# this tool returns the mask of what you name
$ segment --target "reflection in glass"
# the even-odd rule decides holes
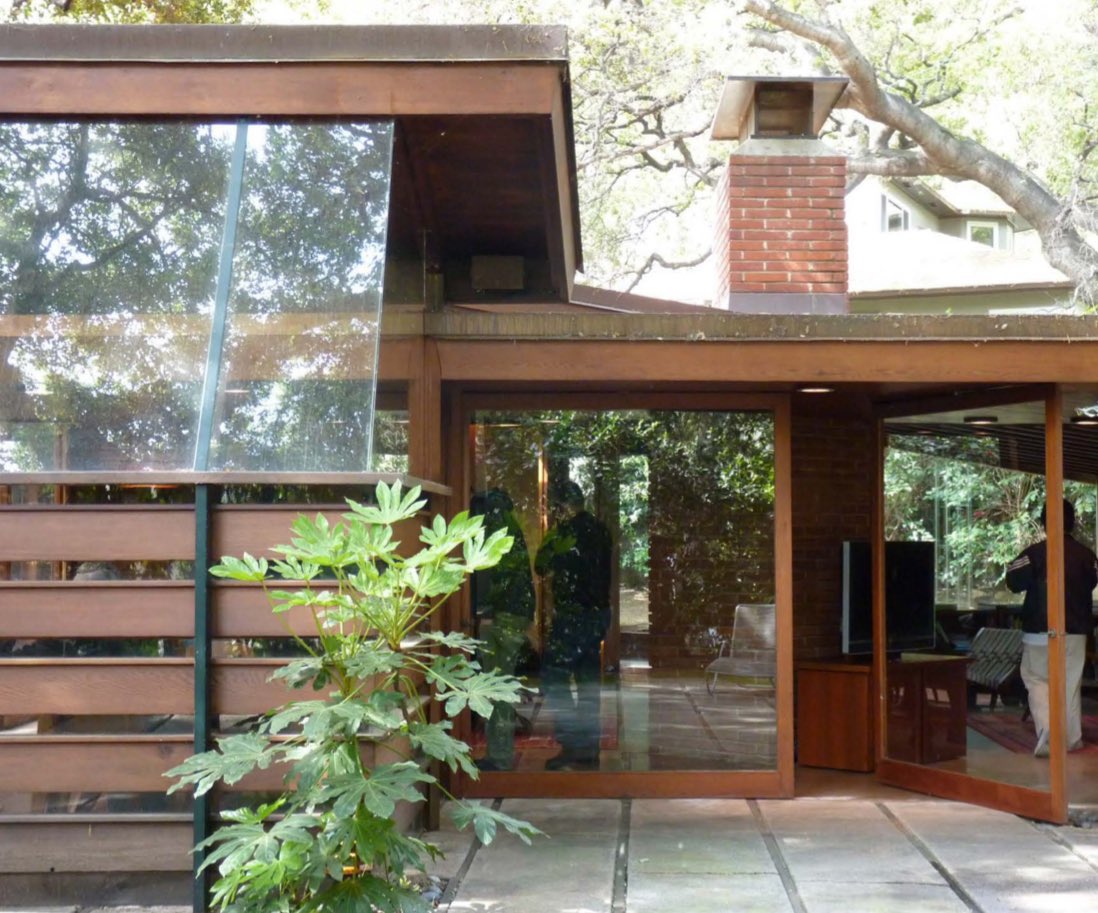
[[[906,630],[920,607],[898,596],[926,589],[934,595],[935,643],[891,653],[886,668],[888,707],[886,748],[889,758],[1037,789],[1049,789],[1048,761],[1034,755],[1036,741],[1021,675],[1023,644],[1021,597],[1007,586],[1007,568],[1025,547],[1043,537],[1038,518],[1045,501],[1044,402],[1002,406],[996,422],[976,424],[955,413],[920,416],[890,423],[885,467],[886,585],[886,627]],[[934,555],[934,565],[925,568],[909,559],[915,544]],[[1083,493],[1070,483],[1066,487],[1069,497]],[[1093,486],[1089,484],[1085,502],[1093,505]]]
[[[767,413],[664,412],[602,412],[479,413],[475,416],[476,490],[471,506],[490,528],[507,528],[518,544],[506,563],[473,581],[476,632],[485,642],[482,664],[524,676],[533,690],[513,714],[498,711],[474,737],[479,764],[484,770],[770,770],[776,765],[776,725],[773,677],[722,676],[718,688],[707,687],[705,670],[732,636],[736,605],[774,602],[774,537],[773,418]]]
[[[390,125],[250,125],[242,204],[234,256],[230,310],[209,467],[217,469],[364,471],[370,467],[371,427],[388,208],[391,143]]]
[[[268,470],[369,470],[372,410],[388,206],[392,124],[277,124],[10,122],[0,125],[0,393],[0,472],[182,470],[196,467]],[[230,319],[220,375],[213,459],[196,461],[200,408],[219,283],[228,283],[231,265]],[[233,190],[243,195],[231,264],[220,257]],[[230,188],[230,161],[238,130],[246,130],[247,154],[243,187]]]
[[[201,375],[195,370],[207,345],[227,182],[228,144],[216,126],[184,123],[0,123],[0,318],[5,326],[0,387],[0,466],[6,471],[113,469],[174,469],[190,467]]]

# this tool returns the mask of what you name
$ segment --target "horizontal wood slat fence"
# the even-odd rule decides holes
[[[300,609],[275,616],[259,586],[209,579],[198,587],[193,575],[227,554],[271,555],[270,545],[291,540],[291,523],[301,513],[323,513],[334,523],[346,509],[343,505],[220,505],[209,495],[214,486],[193,485],[196,504],[134,505],[0,504],[0,725],[0,875],[51,872],[182,872],[191,870],[190,845],[203,830],[208,809],[184,795],[163,796],[169,782],[162,773],[188,757],[205,738],[284,701],[290,689],[269,676],[286,661],[278,655],[291,632],[307,636],[316,632],[311,616]],[[235,791],[273,791],[281,787],[283,772],[273,768],[244,779]],[[408,549],[418,545],[419,523],[410,523],[398,536]],[[122,568],[135,579],[110,579]],[[210,642],[206,651],[200,650],[203,632]],[[195,552],[206,541],[209,555]]]

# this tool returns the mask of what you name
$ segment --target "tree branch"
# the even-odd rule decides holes
[[[940,173],[950,173],[976,181],[991,189],[1039,231],[1048,261],[1076,281],[1078,292],[1088,304],[1098,299],[1098,254],[1076,227],[1076,214],[1034,177],[974,140],[958,137],[911,102],[886,91],[879,82],[875,68],[841,27],[806,18],[768,0],[744,0],[743,9],[778,27],[827,49],[851,82],[841,104],[894,129],[915,141]]]

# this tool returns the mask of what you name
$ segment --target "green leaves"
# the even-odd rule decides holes
[[[195,755],[165,773],[165,777],[177,777],[179,781],[168,789],[169,795],[188,784],[194,784],[196,796],[204,795],[219,781],[229,785],[234,784],[256,768],[265,769],[271,762],[276,748],[268,743],[267,739],[255,732],[217,739],[218,749]]]
[[[205,864],[218,870],[213,899],[224,913],[426,913],[430,908],[400,879],[406,868],[417,867],[436,849],[397,830],[391,818],[398,803],[423,801],[425,787],[438,782],[423,763],[430,758],[475,778],[478,774],[467,745],[453,736],[449,720],[432,724],[423,700],[438,700],[449,717],[467,708],[487,718],[499,702],[517,702],[522,686],[515,677],[481,670],[475,658],[478,642],[459,633],[423,631],[425,621],[474,571],[494,566],[513,544],[503,529],[486,536],[481,518],[459,513],[450,523],[438,516],[421,532],[422,549],[402,555],[392,527],[414,518],[425,505],[418,489],[378,485],[376,507],[348,501],[350,511],[337,523],[320,514],[294,520],[291,544],[273,548],[279,560],[225,557],[213,572],[220,577],[263,585],[275,614],[293,623],[293,634],[308,655],[288,661],[271,676],[296,688],[312,685],[307,699],[291,701],[260,718],[254,731],[219,740],[215,750],[196,755],[167,773],[177,779],[170,792],[191,784],[200,796],[218,783],[235,784],[253,770],[285,761],[289,788],[277,802],[226,814],[223,825],[202,847],[210,851]],[[536,830],[487,808],[462,813],[485,842],[502,826],[527,840]],[[370,743],[403,759],[371,768]],[[424,673],[435,693],[421,694],[415,677]],[[268,573],[292,584],[267,589]],[[299,624],[312,620],[317,632],[303,633]]]
[[[542,835],[542,831],[527,822],[512,817],[487,805],[471,802],[455,802],[452,812],[453,821],[462,830],[471,823],[478,839],[484,844],[491,844],[497,833],[497,827],[501,826],[507,831],[517,836],[526,844],[530,844],[532,837]]]
[[[426,754],[447,764],[452,772],[459,767],[475,780],[479,777],[479,771],[469,758],[469,746],[447,734],[452,725],[448,720],[437,724],[419,723],[410,724],[408,731],[411,743],[413,747],[422,751]]]
[[[367,777],[354,774],[332,778],[322,785],[320,799],[332,803],[332,813],[338,818],[350,817],[355,814],[360,804],[373,815],[385,819],[391,816],[398,801],[418,802],[424,799],[416,784],[434,782],[434,778],[420,768],[416,762],[407,761],[378,767]]]
[[[268,562],[264,558],[257,559],[246,552],[242,558],[228,557],[223,557],[220,563],[210,568],[210,575],[247,582],[261,582],[266,579],[268,568]]]

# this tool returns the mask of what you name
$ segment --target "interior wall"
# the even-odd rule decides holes
[[[844,539],[870,539],[872,505],[874,426],[871,418],[821,413],[814,402],[795,405],[792,420],[792,488],[794,660],[835,658],[841,651],[841,544]]]

